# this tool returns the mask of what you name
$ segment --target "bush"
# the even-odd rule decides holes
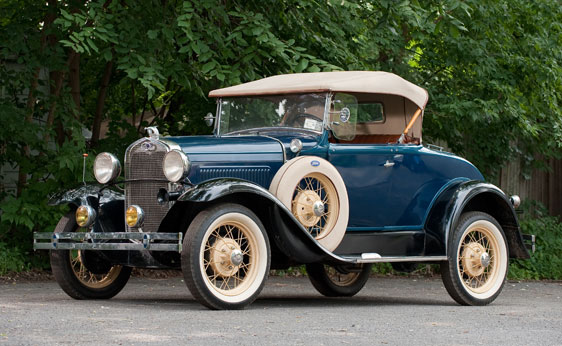
[[[30,269],[29,265],[29,261],[27,261],[27,256],[26,252],[16,247],[9,247],[6,243],[0,242],[0,275],[4,275],[10,272],[18,272]]]
[[[521,228],[523,233],[536,235],[536,252],[532,254],[530,260],[512,260],[509,275],[509,279],[541,279],[562,280],[562,223],[558,217],[548,216],[544,210],[540,209],[534,213],[532,217],[521,219]]]

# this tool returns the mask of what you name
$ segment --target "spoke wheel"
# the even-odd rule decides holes
[[[292,213],[307,230],[310,234],[318,240],[326,236],[334,226],[339,208],[339,204],[336,190],[332,182],[324,175],[320,173],[313,173],[305,176],[298,182],[295,188],[292,201]]]
[[[108,272],[106,273],[97,274],[91,271],[85,266],[83,258],[85,257],[85,252],[80,250],[72,250],[68,251],[70,264],[73,272],[76,277],[84,286],[95,289],[99,289],[110,286],[118,277],[123,267],[118,265],[111,266]]]
[[[501,227],[494,218],[487,214],[479,212],[469,212],[460,217],[459,223],[452,237],[451,252],[448,263],[442,265],[442,275],[445,286],[452,297],[462,305],[485,305],[493,301],[501,291],[507,274],[508,266],[508,252],[504,235]]]
[[[364,264],[356,267],[344,266],[333,266],[315,263],[306,265],[307,272],[310,280],[314,287],[322,294],[329,297],[352,296],[358,293],[364,286],[369,278],[372,264]]]
[[[131,268],[118,265],[113,265],[100,256],[98,252],[91,250],[51,250],[50,255],[51,267],[56,280],[60,287],[71,297],[77,299],[107,299],[112,297],[119,293],[127,283],[131,273]],[[71,232],[86,231],[79,228],[75,221],[74,214],[71,212],[61,218],[54,232]]]
[[[312,156],[300,156],[285,163],[278,171],[272,180],[269,191],[277,197],[291,212],[295,218],[304,228],[314,238],[325,248],[330,251],[334,251],[338,246],[343,238],[347,227],[349,215],[349,205],[347,191],[344,182],[336,168],[327,161],[321,158]]]
[[[264,284],[268,274],[270,262],[270,251],[267,235],[259,219],[249,210],[242,206],[234,204],[221,204],[204,211],[197,215],[188,229],[184,241],[184,251],[182,255],[182,269],[187,286],[196,299],[204,305],[213,309],[242,309],[256,299]]]

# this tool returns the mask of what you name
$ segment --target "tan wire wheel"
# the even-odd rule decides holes
[[[349,286],[355,283],[359,279],[361,272],[359,271],[352,272],[350,271],[340,271],[335,267],[327,265],[324,265],[324,268],[328,277],[335,285],[345,287]]]
[[[69,251],[70,261],[70,265],[75,276],[84,286],[95,289],[105,288],[112,284],[118,277],[123,267],[118,265],[112,266],[108,273],[102,274],[95,274],[87,269],[83,262],[83,252],[79,250]]]
[[[457,268],[463,284],[468,290],[478,294],[483,294],[489,291],[496,282],[500,271],[500,262],[498,261],[499,245],[496,235],[492,231],[489,222],[480,221],[474,223],[467,229],[462,237],[458,252]]]
[[[322,239],[334,226],[339,208],[339,204],[336,190],[332,182],[324,175],[320,173],[311,173],[302,178],[295,187],[292,202],[292,213],[307,230],[311,235],[317,239]]]
[[[372,264],[365,264],[352,266],[348,265],[336,265],[336,266],[318,263],[306,264],[306,268],[309,279],[318,292],[329,297],[350,297],[358,293],[364,286],[369,278]]]
[[[277,197],[291,212],[299,223],[328,251],[333,251],[338,247],[346,232],[349,216],[349,204],[346,186],[337,169],[329,162],[322,158],[314,156],[300,156],[286,162],[277,172],[272,180],[269,191]]]
[[[131,274],[131,267],[113,264],[96,250],[52,250],[49,252],[51,267],[55,278],[60,287],[71,297],[77,299],[108,299],[114,296],[120,292],[126,284]],[[74,211],[70,211],[60,219],[55,229],[54,233],[79,232],[85,232],[89,230],[81,228],[76,224]]]
[[[230,212],[218,216],[210,225],[203,236],[200,248],[199,264],[203,282],[212,295],[227,303],[239,303],[248,299],[261,289],[268,270],[268,251],[265,238],[260,227],[247,215],[237,212]]]
[[[509,264],[507,242],[500,225],[491,215],[477,211],[465,212],[461,217],[455,229],[450,236],[450,260],[441,264],[442,278],[446,289],[454,300],[463,305],[485,305],[491,303],[500,293],[505,281]]]

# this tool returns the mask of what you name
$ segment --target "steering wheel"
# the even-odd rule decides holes
[[[310,113],[309,113],[301,112],[303,113],[298,113],[292,116],[291,122],[287,122],[290,124],[294,126],[304,126],[305,120],[306,119],[314,119],[315,121],[322,122],[322,119],[317,116]]]
[[[297,120],[303,118],[313,118],[316,120],[321,121],[322,119],[315,115],[308,113],[304,113],[304,112],[302,113],[298,113],[294,115],[294,120]]]

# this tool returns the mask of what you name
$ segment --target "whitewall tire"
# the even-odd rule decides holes
[[[349,215],[349,205],[347,192],[344,181],[336,168],[327,161],[321,158],[312,156],[302,156],[289,161],[282,166],[273,179],[269,190],[292,212],[295,217],[320,244],[328,250],[333,251],[337,248],[344,236],[347,227]]]
[[[461,305],[485,305],[490,303],[498,296],[502,289],[507,275],[509,263],[509,255],[505,235],[499,223],[491,216],[482,212],[468,212],[461,216],[453,233],[449,235],[449,260],[441,265],[443,282],[451,297]]]
[[[186,284],[195,298],[204,305],[212,309],[241,309],[252,303],[256,299],[263,287],[269,272],[270,262],[270,250],[268,237],[262,224],[253,212],[241,205],[226,203],[213,206],[199,213],[191,223],[186,233],[183,245],[183,251],[181,256],[182,270]]]

